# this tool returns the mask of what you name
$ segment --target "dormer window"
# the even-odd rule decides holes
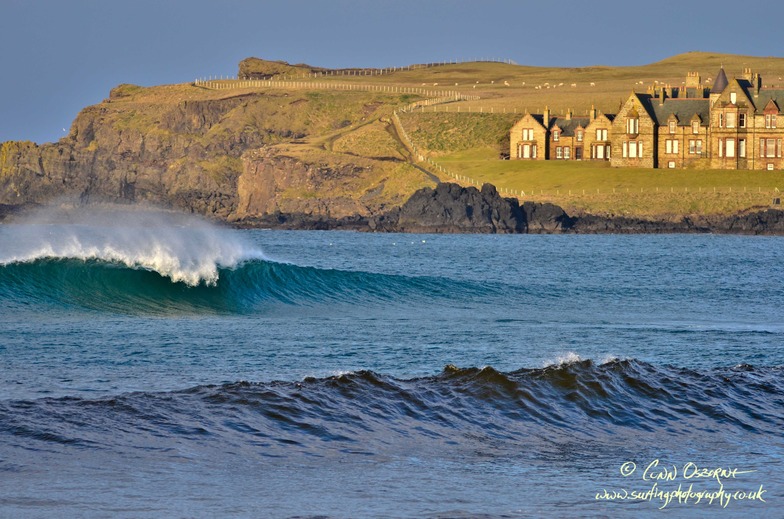
[[[730,101],[732,104],[736,104],[737,100],[737,96],[736,92],[731,92],[730,95]]]
[[[552,136],[553,134],[553,141],[559,141],[560,134],[559,130],[554,130]]]
[[[776,123],[777,123],[775,114],[766,114],[765,117],[765,128],[777,128]]]
[[[584,130],[581,129],[577,130],[576,135],[577,141],[579,142],[583,141],[583,131]]]
[[[698,134],[700,129],[700,122],[698,121],[692,121],[691,125],[692,127],[692,133],[694,134]]]
[[[669,133],[672,134],[676,133],[676,128],[677,124],[676,121],[670,121],[669,124]]]

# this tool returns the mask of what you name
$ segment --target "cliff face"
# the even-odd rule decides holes
[[[212,139],[208,138],[209,132],[226,114],[240,105],[243,99],[223,99],[189,103],[185,101],[169,106],[130,106],[116,102],[114,96],[106,102],[83,110],[73,124],[69,136],[56,143],[39,146],[31,143],[3,143],[0,158],[0,203],[9,204],[44,203],[59,196],[68,195],[77,196],[83,200],[97,199],[118,202],[147,201],[220,217],[227,217],[236,207],[236,180],[241,170],[240,154],[244,146],[264,144],[262,135],[225,135]]]
[[[75,120],[68,136],[53,144],[8,142],[0,145],[0,205],[13,206],[44,203],[62,196],[114,202],[150,202],[226,220],[252,219],[278,210],[328,215],[368,214],[391,204],[402,202],[400,185],[391,193],[389,178],[398,176],[411,183],[410,191],[426,183],[426,177],[412,168],[399,172],[400,164],[330,152],[329,145],[341,136],[378,118],[376,112],[384,110],[386,99],[377,99],[366,93],[338,96],[313,92],[288,92],[278,89],[228,95],[187,85],[144,88],[122,84],[102,103],[84,109]],[[289,146],[281,151],[280,144]]]

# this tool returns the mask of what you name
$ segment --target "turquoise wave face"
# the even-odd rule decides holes
[[[261,311],[272,305],[308,306],[339,303],[358,304],[403,304],[417,297],[435,299],[479,296],[485,289],[440,278],[421,278],[373,273],[314,268],[265,260],[250,260],[231,268],[218,268],[216,280],[195,285],[173,280],[155,271],[139,267],[130,267],[122,263],[93,259],[54,258],[12,263],[0,267],[0,294],[4,306],[44,306],[126,314],[249,313]]]

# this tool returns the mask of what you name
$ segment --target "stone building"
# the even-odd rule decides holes
[[[782,142],[784,135],[781,106],[784,101],[784,89],[764,88],[761,76],[746,68],[741,77],[729,80],[722,67],[710,90],[703,86],[698,72],[689,73],[682,87],[659,86],[651,87],[646,94],[632,92],[615,115],[602,115],[592,108],[588,117],[573,117],[570,111],[564,117],[552,117],[548,108],[542,115],[527,114],[512,127],[510,135],[510,158],[544,160],[609,160],[612,166],[654,168],[764,169],[773,170],[784,169]]]
[[[592,107],[588,117],[574,117],[570,109],[565,116],[552,116],[548,107],[543,114],[525,114],[510,130],[510,158],[525,160],[608,160],[610,156],[610,128],[612,124],[612,116],[607,116],[599,113]]]

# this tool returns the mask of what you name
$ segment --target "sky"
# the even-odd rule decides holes
[[[524,0],[220,0],[0,0],[0,140],[29,140],[40,143],[55,141],[64,136],[80,109],[104,100],[112,87],[122,83],[149,85],[189,82],[198,77],[236,75],[239,61],[249,56],[329,67],[389,67],[436,61],[490,58],[537,66],[645,65],[678,54],[691,51],[784,57],[784,38],[780,33],[784,12],[784,1],[772,0],[738,2],[732,1],[653,0],[648,2],[621,0],[532,1]]]

